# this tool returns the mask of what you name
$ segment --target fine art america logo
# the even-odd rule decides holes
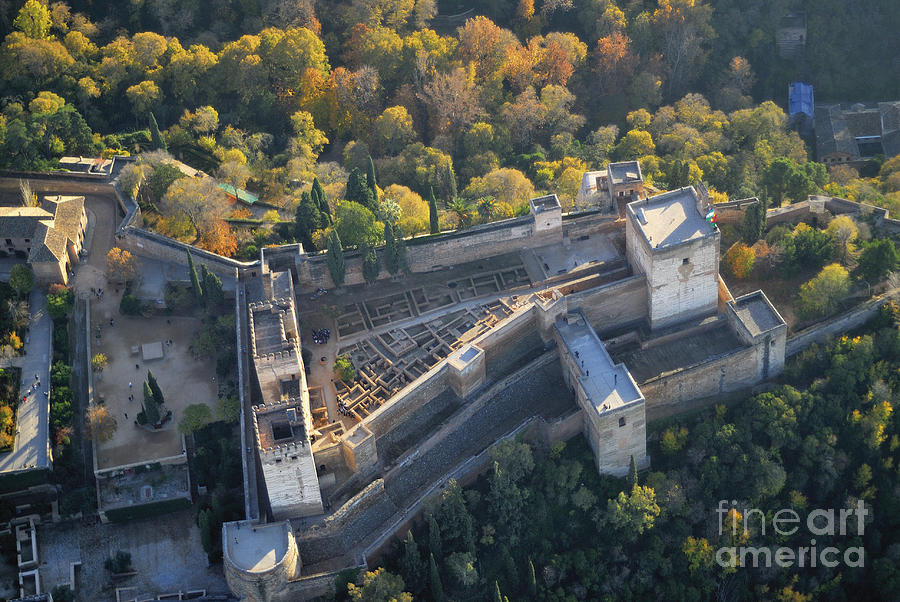
[[[864,536],[865,518],[870,512],[859,499],[855,508],[817,509],[810,511],[803,521],[799,514],[792,509],[781,509],[774,513],[768,521],[764,512],[755,508],[743,509],[742,514],[737,512],[737,501],[720,500],[717,510],[719,536],[730,532],[733,544],[745,543],[750,533],[751,516],[757,516],[752,524],[759,524],[759,536],[780,537],[794,536],[804,525],[810,535],[809,545],[796,548],[737,545],[718,548],[715,556],[717,564],[723,567],[793,567],[836,567],[842,562],[849,567],[865,567],[865,551],[863,547],[846,547],[843,552],[835,546],[820,547],[814,537]]]

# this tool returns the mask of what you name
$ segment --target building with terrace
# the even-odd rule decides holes
[[[583,176],[580,188],[576,196],[576,205],[581,206],[598,206],[602,212],[622,214],[625,204],[644,197],[645,193],[640,165],[637,161],[628,161],[608,164],[606,170],[586,172]]]

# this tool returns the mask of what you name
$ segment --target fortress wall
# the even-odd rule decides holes
[[[390,403],[383,406],[364,421],[377,440],[406,421],[414,412],[449,388],[448,367],[445,363],[438,369],[422,379],[418,379],[393,398]]]
[[[406,442],[420,438],[423,433],[428,431],[434,418],[443,413],[454,411],[462,402],[451,389],[447,388],[442,392],[435,395],[430,399],[412,409],[402,421],[397,422],[395,426],[375,441],[379,458],[386,464],[394,463],[398,452],[402,454],[406,450],[397,450],[396,447]]]
[[[677,412],[679,406],[683,403],[732,391],[756,384],[758,380],[759,371],[757,347],[751,346],[712,360],[659,375],[639,384],[640,388],[646,399],[646,409],[648,420],[655,418],[657,413],[670,413]]]
[[[883,303],[889,299],[900,296],[897,293],[871,300],[859,307],[814,326],[803,330],[788,338],[786,344],[785,355],[787,357],[797,354],[816,342],[822,342],[829,338],[859,326],[875,316]]]
[[[241,262],[220,256],[187,244],[181,243],[170,238],[138,228],[130,227],[119,231],[116,235],[116,245],[139,257],[143,256],[163,261],[177,263],[183,265],[187,263],[187,254],[189,250],[199,271],[199,265],[205,265],[208,269],[221,277],[236,280],[241,269],[259,270],[259,262],[247,263]]]
[[[601,337],[606,333],[619,329],[624,325],[646,320],[648,316],[647,291],[645,275],[637,275],[622,280],[567,296],[567,303],[570,310],[580,308],[589,322]]]
[[[624,222],[618,220],[618,215],[602,214],[598,212],[595,214],[575,217],[563,220],[563,235],[568,238],[572,239],[601,232],[606,233],[620,230],[624,233]]]
[[[415,238],[407,240],[407,261],[411,272],[428,272],[462,263],[560,242],[562,233],[559,228],[536,232],[534,228],[534,219],[531,215],[474,227],[463,231]],[[332,288],[333,284],[329,273],[325,254],[297,256],[298,286],[306,291],[317,287]],[[359,284],[363,282],[361,258],[357,252],[348,252],[345,256],[345,285]],[[383,268],[378,278],[387,278],[391,276]],[[588,229],[597,228],[600,224],[583,226]],[[379,254],[383,263],[383,249],[378,249]]]
[[[502,328],[495,328],[480,339],[476,344],[485,351],[486,370],[488,374],[496,374],[501,373],[517,362],[525,355],[536,350],[542,350],[544,346],[537,324],[535,308],[508,318]]]

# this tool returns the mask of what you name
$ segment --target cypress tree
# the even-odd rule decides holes
[[[378,195],[377,188],[377,182],[375,168],[371,155],[369,155],[367,159],[366,179],[366,183],[377,206]]]
[[[190,274],[192,290],[196,301],[198,302],[202,302],[203,292],[195,265],[191,254],[188,250],[188,263]]]
[[[495,586],[493,594],[493,602],[503,602],[503,598],[501,594],[498,582],[495,579]]]
[[[537,586],[536,575],[533,563],[530,557],[528,563],[528,581],[527,586],[529,595],[533,597],[537,595]]]
[[[377,281],[380,270],[379,258],[375,249],[366,243],[364,243],[361,248],[362,260],[362,269],[364,278],[367,283],[372,284]]]
[[[324,189],[317,178],[314,179],[311,190],[313,199],[316,203],[320,212],[326,223],[323,227],[326,227],[332,223],[331,211],[329,207]]]
[[[211,557],[213,546],[212,548],[213,518],[211,509],[202,509],[198,514],[197,523],[200,531],[201,539],[201,543],[205,552]]]
[[[384,228],[385,251],[384,253],[385,267],[388,272],[393,275],[399,271],[400,267],[398,242],[394,232],[393,226],[386,220]]]
[[[440,232],[437,207],[433,187],[431,185],[429,192],[429,208],[430,230],[430,234],[436,234]]]
[[[344,282],[346,269],[341,242],[336,230],[332,230],[328,237],[327,246],[327,254],[326,259],[328,268],[335,286],[341,286]]]
[[[295,237],[304,246],[304,250],[308,252],[313,249],[312,234],[314,231],[323,227],[325,221],[316,203],[309,192],[303,192],[295,214]]]
[[[638,472],[635,459],[633,454],[630,459],[629,470],[627,481],[627,485],[629,490],[634,488],[638,483]]]
[[[435,560],[434,555],[430,553],[429,561],[430,583],[431,594],[433,599],[439,602],[444,598],[443,588],[439,572]]]
[[[144,397],[142,408],[144,417],[147,423],[154,426],[160,422],[159,406],[154,398],[154,394],[145,380],[143,393]]]
[[[167,152],[167,145],[165,139],[160,130],[156,119],[153,113],[150,111],[149,119],[149,123],[151,138],[151,142],[155,150],[156,149],[160,149]]]
[[[164,404],[164,398],[161,389],[158,384],[154,376],[150,370],[148,370],[147,383],[150,389],[153,398],[157,405],[160,405]]]
[[[224,294],[221,279],[213,272],[207,269],[205,265],[201,265],[202,281],[202,285],[204,300],[204,304],[209,308],[214,308],[224,302]]]
[[[430,514],[428,520],[429,551],[432,555],[436,555],[440,557],[442,554],[442,546],[441,537],[438,525],[433,514]]]
[[[407,585],[412,593],[419,594],[424,587],[425,569],[417,544],[414,539],[412,532],[408,531],[407,536],[404,542],[404,552],[400,562],[403,575]]]
[[[358,168],[354,168],[349,174],[347,184],[345,196],[347,200],[361,204],[376,214],[377,208],[375,198],[372,194],[371,190],[368,186],[362,173]]]

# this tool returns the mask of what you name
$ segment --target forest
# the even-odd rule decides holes
[[[582,437],[545,449],[509,439],[493,449],[493,467],[470,488],[452,484],[384,560],[384,566],[359,577],[346,589],[353,600],[414,599],[493,600],[702,600],[896,600],[900,595],[898,520],[900,481],[900,422],[894,412],[900,375],[900,307],[891,302],[863,329],[807,350],[789,362],[784,379],[765,393],[651,426],[651,469],[639,475],[634,467],[626,480],[598,476],[590,449]],[[796,551],[804,547],[818,558],[824,548],[835,547],[822,562],[780,566],[719,550],[750,548],[790,548]],[[808,528],[807,517],[816,510],[840,512],[866,508],[830,535],[816,518],[817,531]],[[795,512],[801,519],[798,530],[786,535],[772,529],[777,512]],[[855,553],[846,550],[863,547],[861,564]]]
[[[705,180],[721,199],[767,194],[766,171],[779,157],[790,162],[790,200],[831,185],[880,205],[897,203],[899,183],[873,165],[863,177],[843,169],[832,181],[793,131],[782,108],[787,84],[799,78],[814,83],[818,100],[892,99],[900,96],[896,31],[900,17],[889,0],[864,0],[852,9],[835,1],[793,4],[780,0],[743,3],[732,0],[499,0],[453,3],[432,0],[258,1],[242,0],[139,2],[27,0],[0,4],[0,82],[0,166],[18,169],[52,169],[61,155],[142,155],[121,183],[141,201],[149,228],[225,255],[252,258],[260,246],[300,240],[308,251],[325,249],[333,231],[347,247],[382,244],[385,222],[401,237],[469,226],[521,214],[530,195],[554,191],[571,211],[581,174],[613,160],[638,159],[650,184],[662,189]],[[798,7],[807,12],[808,48],[801,61],[779,58],[773,41],[780,17]],[[220,188],[185,181],[169,161],[173,157],[261,197],[258,207],[231,206]],[[372,199],[354,193],[354,183],[370,164]],[[317,181],[320,194],[315,209],[303,200]]]

